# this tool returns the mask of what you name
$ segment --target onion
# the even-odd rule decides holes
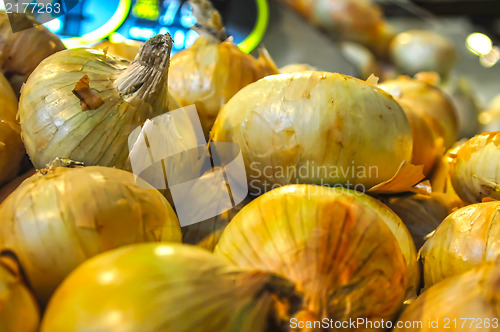
[[[238,213],[224,231],[214,252],[240,267],[270,271],[286,277],[295,283],[298,291],[304,294],[303,308],[298,316],[304,315],[318,320],[326,317],[335,321],[364,317],[371,320],[390,319],[402,304],[406,294],[414,297],[419,277],[419,269],[416,263],[415,248],[410,235],[399,218],[383,204],[367,195],[346,189],[307,185],[289,185],[269,192],[255,199]]]
[[[419,255],[423,265],[425,287],[427,288],[446,278],[465,272],[485,261],[495,260],[500,254],[498,243],[500,236],[500,221],[499,217],[500,202],[493,201],[475,204],[464,207],[450,214],[441,224],[421,249]]]
[[[399,70],[404,74],[411,75],[424,71],[433,71],[446,78],[453,69],[457,59],[457,53],[453,44],[446,38],[436,32],[423,30],[409,30],[396,35],[390,44],[390,57]]]
[[[181,241],[180,225],[174,212],[166,200],[158,191],[136,186],[133,173],[116,169],[96,166],[82,168],[72,168],[57,167],[37,173],[22,183],[0,206],[0,249],[11,251],[17,256],[39,302],[45,304],[54,290],[67,274],[88,258],[106,250],[133,243],[153,241]]]
[[[13,34],[11,23],[8,16],[5,12],[0,12],[0,64],[1,72],[7,77],[14,89],[18,95],[22,85],[40,62],[49,56],[65,48],[58,36],[52,33],[44,26],[40,24],[28,15],[24,14],[16,14],[16,24],[32,27]]]
[[[237,92],[245,86],[265,76],[279,73],[276,66],[266,51],[261,51],[259,59],[244,53],[230,39],[225,41],[225,33],[219,13],[214,9],[208,0],[200,1],[191,1],[199,25],[203,29],[209,30],[210,34],[199,30],[201,35],[190,48],[181,51],[175,54],[172,59],[169,77],[169,90],[182,106],[196,105],[204,132],[207,137],[221,107]],[[198,8],[200,4],[207,7]]]
[[[427,82],[423,79],[413,79],[401,75],[398,79],[386,81],[379,85],[380,88],[390,93],[397,101],[405,106],[407,112],[413,112],[422,117],[426,120],[433,130],[437,139],[441,139],[445,148],[451,147],[457,139],[458,135],[458,122],[455,108],[447,96],[436,86]]]
[[[377,60],[370,50],[359,44],[351,42],[344,42],[340,44],[341,50],[345,58],[355,66],[359,74],[359,78],[365,79],[369,78],[373,74],[377,76],[382,76],[382,71],[378,64]]]
[[[293,63],[279,68],[279,72],[282,73],[291,73],[305,71],[315,71],[318,69],[308,64],[302,63]]]
[[[167,77],[170,51],[172,46],[172,39],[167,35],[159,35],[148,40],[132,63],[91,49],[75,49],[59,52],[46,59],[38,66],[22,89],[19,107],[19,116],[25,145],[30,158],[37,169],[42,168],[56,158],[67,158],[83,162],[87,165],[113,166],[124,169],[130,169],[128,143],[129,134],[148,119],[158,116],[179,106],[169,97],[167,90]]]
[[[13,179],[2,187],[0,190],[0,203],[4,201],[22,182],[34,174],[35,174],[36,170],[32,168],[17,177]]]
[[[468,272],[440,282],[426,291],[404,311],[398,323],[406,327],[394,329],[396,331],[400,330],[409,331],[434,331],[438,330],[455,331],[498,331],[499,322],[500,292],[499,286],[500,280],[500,262],[488,262]],[[415,322],[421,322],[421,328],[416,327]]]
[[[19,123],[16,119],[17,107],[17,99],[11,87],[5,78],[0,72],[0,186],[12,179],[16,177],[21,169],[21,165],[25,152],[22,140],[21,140]]]
[[[41,332],[114,331],[134,331],[147,332],[170,331],[180,332],[203,331],[233,332],[288,331],[286,326],[289,322],[279,320],[275,309],[279,299],[292,295],[293,287],[289,282],[268,273],[235,269],[205,250],[184,245],[156,244],[143,244],[118,249],[98,256],[83,264],[66,279],[51,299],[42,323]]]
[[[303,72],[269,76],[242,89],[222,109],[212,131],[213,141],[229,141],[239,145],[246,165],[250,191],[259,194],[279,185],[294,183],[304,183],[353,186],[358,190],[405,191],[422,179],[421,169],[410,165],[412,146],[411,128],[401,107],[390,95],[370,84],[352,77],[326,72]],[[396,178],[401,172],[402,164],[412,173]],[[384,188],[385,183],[397,184],[399,187]]]
[[[466,202],[471,203],[481,202],[486,196],[495,199],[500,199],[500,170],[497,166],[499,162],[500,154],[500,132],[490,132],[481,134],[473,137],[460,147],[452,158],[450,166],[450,174],[453,186],[458,195]]]
[[[37,332],[40,318],[39,308],[33,296],[25,285],[24,285],[17,266],[9,257],[0,257],[0,331],[5,332]]]
[[[143,43],[138,41],[132,40],[127,40],[122,42],[116,43],[106,40],[97,44],[93,48],[100,50],[107,50],[108,53],[128,60],[133,61],[139,52],[141,47]]]

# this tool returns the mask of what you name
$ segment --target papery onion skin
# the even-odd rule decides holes
[[[168,59],[172,45],[172,39],[168,36],[159,35],[146,42],[133,63],[107,55],[100,51],[88,49],[75,49],[59,52],[44,60],[36,69],[23,87],[19,105],[19,117],[26,149],[35,167],[41,169],[57,158],[67,158],[88,164],[113,167],[130,170],[128,137],[131,132],[146,121],[179,107],[167,92]],[[75,86],[85,74],[90,78],[90,88],[103,99],[104,104],[97,109],[84,111],[78,98],[73,93]]]
[[[398,324],[408,324],[403,328],[396,328],[394,331],[498,331],[498,325],[494,323],[495,318],[497,323],[500,315],[500,263],[488,262],[466,273],[444,280],[427,290],[408,306],[399,319]],[[414,322],[422,322],[419,328]]]
[[[17,271],[12,270],[9,265],[0,262],[0,331],[5,332],[37,332],[39,327],[40,315],[38,306],[33,296],[24,284],[20,275]],[[3,256],[0,260],[6,259]]]
[[[25,155],[25,150],[21,139],[20,132],[21,130],[18,121],[16,120],[17,108],[17,99],[9,83],[4,76],[0,72],[0,186],[17,176],[20,170],[22,161]]]
[[[107,52],[118,57],[126,59],[130,61],[133,61],[139,52],[140,48],[144,43],[138,41],[132,40],[127,40],[123,42],[118,43],[114,43],[110,41],[106,40],[99,43],[93,47],[94,49],[105,50],[107,46]]]
[[[489,132],[474,136],[458,149],[452,159],[450,166],[450,175],[453,187],[459,196],[466,202],[470,204],[480,202],[486,197],[496,199],[500,199],[500,168],[498,167],[500,155],[500,132]]]
[[[270,326],[269,322],[276,320],[274,309],[277,298],[287,292],[293,291],[293,285],[282,279],[267,273],[255,271],[243,271],[230,266],[222,260],[205,250],[185,245],[159,244],[142,244],[119,249],[98,256],[84,263],[67,278],[51,299],[42,323],[41,332],[77,332],[100,331],[147,332],[189,332],[193,331],[206,332],[238,332],[285,331],[277,326]]]
[[[172,58],[169,76],[169,90],[181,106],[195,105],[201,120],[202,127],[207,137],[222,106],[228,102],[239,90],[263,77],[280,73],[267,53],[261,53],[258,59],[239,50],[238,46],[229,41],[219,42],[201,35],[191,47],[175,54]]]
[[[405,257],[414,257],[414,247],[409,234],[397,216],[381,203],[370,197],[357,192],[312,185],[289,185],[271,191],[257,198],[242,209],[226,228],[214,252],[240,267],[270,271],[286,277],[295,283],[298,291],[305,295],[301,313],[318,320],[325,318],[342,321],[364,317],[372,320],[391,319],[402,303],[408,288],[413,288],[413,281],[418,281],[418,268],[414,260],[405,262]]]
[[[418,254],[422,264],[425,287],[427,288],[446,278],[465,272],[485,261],[491,261],[500,256],[500,219],[499,215],[500,207],[500,202],[493,201],[466,206],[450,214],[441,224],[423,246]]]
[[[222,109],[212,131],[212,141],[231,141],[240,146],[246,167],[250,191],[259,194],[269,190],[272,186],[296,183],[359,185],[367,189],[390,179],[395,175],[403,162],[407,163],[411,160],[412,146],[411,129],[403,110],[390,95],[370,84],[352,77],[329,72],[301,72],[290,74],[283,74],[266,77],[242,89]]]
[[[181,238],[180,226],[174,211],[164,197],[154,189],[147,189],[136,186],[133,173],[111,168],[91,166],[73,169],[58,167],[42,173],[38,173],[24,181],[0,206],[0,249],[11,251],[17,256],[39,302],[45,304],[56,287],[73,269],[88,258],[101,252],[125,245],[140,242],[165,241],[180,242]]]

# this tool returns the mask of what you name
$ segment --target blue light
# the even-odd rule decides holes
[[[168,26],[172,25],[174,22],[175,17],[179,9],[180,5],[180,1],[178,0],[170,0],[168,4],[164,15],[161,16],[159,20],[160,24]]]
[[[197,21],[195,17],[192,13],[191,7],[188,2],[185,2],[181,8],[180,13],[180,23],[183,27],[188,29],[195,25]]]
[[[186,37],[185,46],[187,48],[192,46],[192,45],[196,40],[199,36],[199,35],[196,31],[192,30],[190,30],[186,33]]]
[[[53,33],[57,34],[58,33],[62,30],[63,26],[63,25],[62,21],[58,18],[56,18],[44,24],[44,25],[47,29]]]
[[[153,37],[155,34],[154,30],[149,28],[142,28],[134,26],[135,27],[130,28],[129,31],[129,35],[134,39],[143,40],[147,40]]]
[[[178,49],[179,50],[184,48],[185,39],[185,35],[184,31],[180,30],[177,30],[174,34],[174,48]]]

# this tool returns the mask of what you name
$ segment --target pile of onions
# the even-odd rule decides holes
[[[271,191],[255,199],[241,210],[228,225],[215,249],[214,253],[240,267],[274,272],[291,280],[304,297],[301,310],[294,316],[299,320],[318,320],[325,318],[342,321],[364,317],[374,321],[391,319],[403,303],[406,297],[413,297],[419,282],[419,268],[416,262],[415,248],[410,235],[401,220],[383,204],[367,195],[346,189],[309,185],[289,185]]]
[[[484,198],[489,197],[495,199],[500,199],[500,170],[497,166],[500,155],[500,132],[490,132],[477,135],[466,142],[458,148],[452,158],[450,165],[450,175],[453,186],[458,195],[467,203],[474,203],[481,202]]]
[[[8,78],[16,93],[19,93],[22,85],[40,62],[49,56],[57,52],[66,49],[58,36],[49,31],[46,27],[40,24],[28,15],[24,14],[16,14],[16,24],[24,26],[32,26],[30,28],[14,33],[8,16],[5,12],[0,12],[0,71]]]
[[[170,98],[167,89],[167,78],[172,40],[169,35],[157,35],[145,43],[134,61],[130,63],[126,60],[113,57],[100,51],[88,49],[75,49],[59,52],[46,59],[38,66],[22,89],[19,107],[19,116],[26,149],[35,167],[39,169],[59,157],[83,162],[87,165],[113,166],[124,169],[130,169],[128,141],[129,134],[148,119],[158,116],[178,107],[177,103]]]
[[[25,151],[20,134],[21,130],[18,121],[16,120],[17,108],[17,99],[9,83],[0,72],[0,186],[17,176],[20,170],[22,161],[25,155]]]
[[[410,30],[397,34],[390,43],[390,49],[389,49],[391,60],[402,73],[408,75],[414,75],[420,72],[424,72],[429,71],[436,72],[443,77],[447,77],[455,65],[457,58],[457,53],[453,44],[446,38],[436,32],[423,30]]]
[[[419,255],[423,265],[425,287],[427,288],[444,279],[467,271],[485,261],[491,261],[500,256],[500,249],[497,242],[500,237],[500,202],[492,201],[466,206],[450,214],[441,224],[420,250]]]
[[[185,245],[161,244],[141,244],[118,249],[98,256],[84,263],[66,279],[50,301],[42,323],[41,332],[114,331],[134,331],[147,332],[170,331],[180,332],[203,331],[232,332],[236,331],[253,332],[276,331],[289,331],[289,322],[279,317],[277,309],[279,304],[282,309],[288,303],[287,298],[293,296],[294,286],[287,281],[269,273],[236,269],[205,250]]]
[[[37,332],[39,324],[40,316],[39,309],[35,299],[23,282],[16,263],[8,257],[0,257],[0,331],[5,332]]]
[[[443,281],[430,288],[417,298],[417,300],[410,304],[399,319],[401,327],[394,331],[434,331],[438,330],[455,331],[471,331],[475,330],[486,331],[498,331],[500,310],[500,261],[484,263],[478,267],[468,272]],[[415,322],[422,322],[419,328]]]
[[[241,51],[230,39],[226,40],[226,36],[219,13],[214,9],[208,0],[191,1],[200,29],[200,36],[191,47],[175,54],[172,59],[169,77],[169,91],[182,106],[196,105],[204,132],[207,137],[222,106],[243,87],[265,76],[279,73],[278,69],[266,51],[261,51],[260,57],[256,59],[252,56]]]
[[[180,226],[174,211],[164,197],[157,190],[138,187],[135,183],[134,174],[118,169],[95,166],[74,168],[56,167],[39,172],[22,183],[0,206],[0,250],[12,252],[17,257],[34,292],[40,303],[44,304],[58,285],[74,268],[87,259],[101,252],[132,243],[156,241],[169,241],[180,242],[181,238]]]
[[[368,83],[349,76],[325,72],[300,72],[291,74],[283,74],[266,77],[240,90],[222,109],[212,131],[212,140],[218,142],[234,142],[240,146],[247,170],[250,191],[260,194],[279,185],[301,183],[354,186],[356,190],[406,191],[423,177],[421,169],[410,164],[412,152],[412,138],[411,129],[403,110],[390,95]],[[400,177],[402,169],[409,172]]]

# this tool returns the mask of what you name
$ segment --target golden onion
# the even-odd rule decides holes
[[[271,191],[255,199],[238,213],[224,231],[214,252],[240,267],[269,271],[286,277],[295,283],[298,291],[304,294],[302,309],[295,317],[312,317],[316,320],[327,318],[335,320],[345,320],[365,317],[372,320],[391,319],[407,297],[414,297],[419,280],[419,268],[416,262],[415,248],[410,235],[401,220],[384,205],[375,199],[361,193],[344,189],[310,185],[289,185]]]
[[[5,78],[0,72],[0,186],[17,176],[20,170],[22,161],[25,154],[25,150],[20,135],[20,127],[18,121],[16,120],[17,108],[17,99],[11,87]]]
[[[349,76],[325,72],[302,72],[290,74],[283,74],[266,77],[242,89],[222,109],[212,131],[212,140],[218,142],[234,142],[240,146],[247,170],[250,191],[259,194],[279,185],[294,183],[304,183],[355,186],[357,190],[406,191],[423,177],[420,169],[409,164],[412,153],[412,135],[408,120],[400,106],[390,95],[368,83]],[[398,177],[403,166],[412,174]],[[386,183],[398,185],[387,189],[383,187]]]
[[[172,40],[169,35],[158,35],[147,41],[133,62],[107,55],[100,51],[88,49],[75,49],[59,52],[46,59],[38,66],[22,89],[19,107],[19,116],[26,149],[34,165],[39,169],[57,158],[67,158],[83,162],[87,165],[113,166],[124,169],[129,169],[128,135],[145,121],[178,107],[167,92],[167,77]]]
[[[12,23],[9,19],[9,15],[4,12],[0,12],[0,70],[8,79],[18,95],[22,85],[42,60],[55,53],[65,49],[65,47],[58,36],[49,31],[46,27],[40,24],[27,14],[14,14],[13,19],[16,25],[29,26],[32,27],[15,33],[12,30]]]
[[[481,202],[486,196],[495,199],[500,199],[500,170],[497,166],[499,162],[500,154],[500,132],[490,132],[475,136],[458,148],[455,154],[451,156],[450,171],[450,175],[453,186],[458,195],[466,202],[471,203]]]
[[[500,220],[499,216],[500,202],[496,201],[468,205],[457,210],[448,216],[435,231],[419,252],[419,257],[422,262],[425,287],[427,288],[446,278],[465,272],[485,261],[495,260],[500,254]]]
[[[207,137],[210,130],[222,106],[243,87],[265,76],[279,73],[278,69],[266,51],[261,51],[258,59],[241,51],[230,39],[226,40],[224,28],[219,14],[212,6],[208,0],[199,0],[197,1],[190,1],[193,6],[193,11],[197,18],[200,29],[210,30],[210,34],[200,30],[201,35],[192,46],[175,54],[172,58],[169,76],[169,91],[182,106],[196,105],[204,132]]]
[[[410,75],[414,75],[419,72],[430,71],[436,72],[443,77],[447,77],[455,65],[457,58],[457,52],[452,42],[443,36],[433,31],[421,30],[409,30],[396,35],[391,42],[389,47],[389,51],[391,59],[396,66],[403,74]]]
[[[111,168],[90,166],[82,168],[71,168],[57,167],[42,171],[27,179],[0,205],[0,249],[12,252],[16,255],[37,298],[42,304],[46,303],[53,291],[69,272],[88,258],[106,250],[133,243],[155,241],[181,241],[180,226],[174,211],[166,200],[158,191],[136,186],[133,173]]]
[[[0,257],[0,331],[5,332],[37,332],[39,327],[40,315],[38,306],[33,296],[23,282],[17,266],[9,257]]]
[[[426,291],[407,307],[397,323],[399,327],[395,331],[489,331],[498,331],[499,326],[500,308],[500,261],[484,263],[471,271],[440,282]]]
[[[159,244],[141,244],[118,249],[98,256],[84,263],[71,274],[58,289],[49,303],[42,323],[41,332],[135,331],[146,332],[227,332],[240,331],[244,332],[287,331],[286,322],[279,319],[276,312],[278,298],[293,295],[293,285],[286,281],[269,273],[236,269],[205,250],[185,245]]]

